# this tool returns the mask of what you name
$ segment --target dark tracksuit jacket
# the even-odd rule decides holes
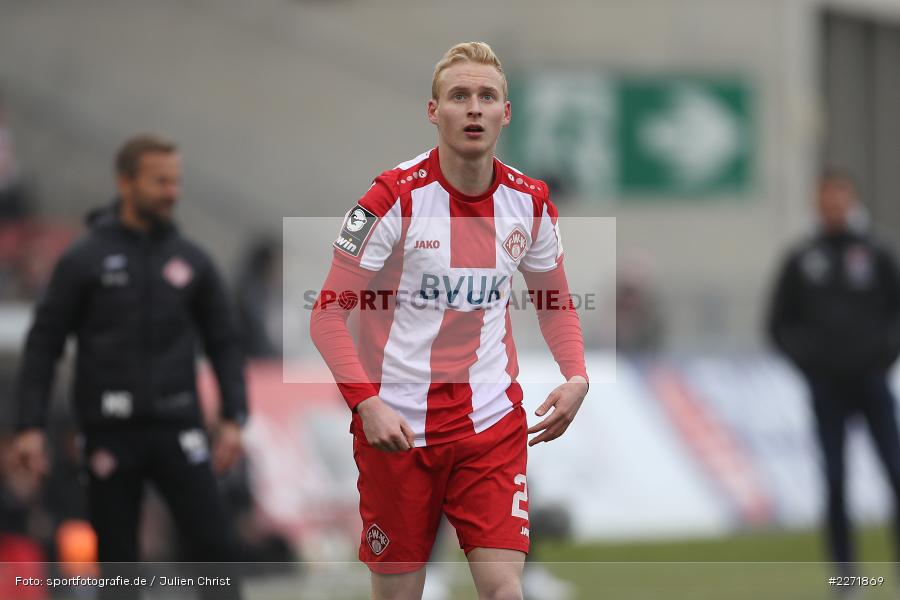
[[[801,245],[787,256],[777,282],[769,316],[769,332],[774,342],[806,376],[853,377],[886,372],[900,353],[900,280],[895,263],[889,251],[867,235],[851,231],[821,233]]]
[[[77,341],[77,359],[73,390],[74,407],[79,425],[86,431],[116,428],[124,423],[170,425],[174,427],[195,427],[203,425],[196,386],[195,362],[200,339],[218,378],[224,418],[244,422],[247,412],[242,353],[228,295],[212,261],[201,248],[181,235],[173,224],[158,227],[148,234],[126,229],[118,218],[118,202],[88,214],[89,232],[66,251],[57,264],[44,295],[37,304],[33,324],[28,334],[17,386],[18,429],[44,426],[56,362],[62,353],[67,336],[73,332]]]

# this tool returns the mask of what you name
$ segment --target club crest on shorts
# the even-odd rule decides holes
[[[162,274],[165,279],[174,287],[179,289],[184,287],[193,279],[193,269],[185,260],[178,256],[175,256],[168,261],[163,268]]]
[[[375,555],[381,555],[389,544],[390,542],[389,538],[377,524],[372,524],[366,532],[366,540],[370,548]]]
[[[516,226],[508,235],[503,243],[503,247],[506,252],[514,261],[518,262],[526,252],[527,248],[527,237],[525,233],[520,227]]]
[[[117,469],[118,462],[115,456],[108,450],[104,448],[100,448],[93,452],[89,460],[90,468],[96,477],[101,480],[107,479]]]

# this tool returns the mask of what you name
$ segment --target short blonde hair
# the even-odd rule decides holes
[[[140,162],[144,155],[157,153],[170,154],[178,152],[178,146],[173,142],[155,134],[143,133],[134,136],[125,141],[117,152],[114,163],[116,174],[133,180],[139,173]]]
[[[508,93],[508,87],[506,77],[503,71],[500,61],[488,44],[484,42],[463,42],[455,45],[447,51],[436,65],[434,71],[432,83],[432,98],[438,100],[438,83],[440,75],[449,67],[460,62],[471,62],[494,66],[501,75],[503,99],[507,99]]]

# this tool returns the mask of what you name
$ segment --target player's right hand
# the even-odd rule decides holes
[[[358,404],[356,409],[361,418],[366,439],[369,444],[379,449],[390,452],[406,451],[414,447],[414,433],[406,421],[396,412],[388,406],[377,396],[373,396]]]
[[[39,429],[29,429],[20,433],[14,440],[12,448],[14,463],[16,467],[24,468],[29,474],[38,475],[45,475],[49,470],[49,463],[45,447],[46,441],[44,432]]]

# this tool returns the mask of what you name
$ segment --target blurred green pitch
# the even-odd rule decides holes
[[[839,592],[851,589],[829,585],[828,578],[833,575],[830,564],[822,562],[824,539],[819,531],[792,533],[770,531],[719,539],[611,544],[544,543],[534,547],[533,558],[558,577],[572,583],[578,600],[818,600],[841,599]],[[247,600],[316,599],[362,599],[368,597],[366,569],[359,564],[347,563],[344,575],[317,582],[308,580],[256,582],[248,586]],[[859,554],[864,562],[857,565],[857,575],[884,578],[883,586],[861,588],[854,600],[897,599],[900,595],[900,565],[888,561],[893,560],[887,527],[860,530],[856,537]],[[445,573],[452,580],[450,598],[454,600],[475,600],[477,596],[461,552],[449,558],[460,561],[444,565]],[[316,571],[314,563],[309,570]]]

